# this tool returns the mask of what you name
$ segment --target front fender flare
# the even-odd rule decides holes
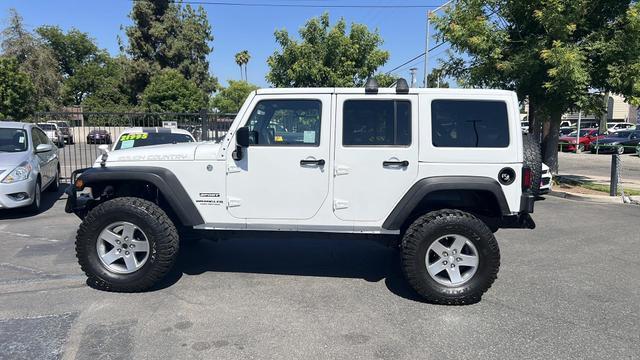
[[[91,187],[92,184],[103,183],[113,181],[142,181],[150,183],[156,187],[164,197],[184,226],[193,226],[203,224],[204,220],[180,182],[174,174],[168,169],[157,167],[102,167],[100,168],[90,168],[83,172],[80,176],[86,186]]]

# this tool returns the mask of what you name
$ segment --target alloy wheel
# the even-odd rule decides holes
[[[476,272],[479,264],[479,257],[478,252],[474,244],[466,237],[456,234],[451,234],[440,237],[429,246],[425,258],[427,270],[431,278],[440,284],[453,287],[462,285],[470,280]]]
[[[96,247],[99,259],[108,270],[115,273],[124,274],[132,273],[140,269],[145,264],[149,257],[150,249],[150,245],[147,236],[139,227],[132,223],[121,221],[110,224],[104,228],[97,238]]]

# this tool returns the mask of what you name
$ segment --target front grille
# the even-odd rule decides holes
[[[541,179],[541,184],[544,185],[548,185],[550,183],[550,179],[548,178],[545,178]]]

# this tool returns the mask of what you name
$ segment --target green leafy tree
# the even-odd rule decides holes
[[[379,48],[383,42],[378,32],[370,32],[366,26],[361,24],[352,24],[348,34],[346,21],[342,18],[331,28],[328,12],[317,18],[311,18],[299,32],[301,38],[299,42],[291,38],[286,30],[279,30],[275,32],[275,39],[282,49],[271,56],[267,60],[270,70],[266,77],[269,82],[277,87],[331,87],[335,86],[344,87],[362,86],[368,77],[374,74],[376,70],[388,60],[389,53]]]
[[[468,86],[505,88],[517,91],[520,99],[528,99],[530,131],[538,134],[542,131],[543,161],[557,172],[557,149],[560,118],[567,110],[591,107],[594,102],[602,104],[602,98],[591,94],[596,90],[621,94],[635,104],[640,100],[640,3],[627,0],[552,0],[510,1],[492,0],[459,0],[434,21],[441,41],[448,41],[456,52],[446,63],[445,71]]]
[[[449,83],[445,80],[445,74],[443,70],[439,68],[434,68],[431,72],[427,77],[428,87],[431,88],[448,88],[450,87]]]
[[[223,113],[237,113],[249,94],[253,91],[258,89],[258,87],[245,81],[239,81],[229,80],[229,86],[219,91],[219,93],[211,100],[212,107]]]
[[[165,69],[158,74],[152,77],[150,83],[146,88],[142,95],[142,106],[145,110],[153,112],[195,112],[207,108],[207,95],[192,81],[186,79],[179,71],[172,69]]]
[[[22,120],[33,112],[33,104],[34,88],[27,74],[21,71],[16,60],[12,58],[0,57],[0,119],[8,119]]]
[[[381,73],[380,73],[373,76],[375,79],[379,87],[391,87],[399,78],[400,77],[391,74]]]
[[[23,19],[13,8],[9,12],[8,26],[2,32],[2,51],[4,56],[12,57],[16,59],[19,65],[20,71],[24,72],[29,78],[34,87],[34,94],[33,98],[35,109],[42,111],[55,109],[61,104],[61,95],[62,77],[58,70],[58,64],[55,56],[52,50],[32,34],[25,28]]]
[[[65,33],[57,26],[39,26],[35,31],[52,50],[59,64],[60,70],[64,77],[68,77],[73,76],[80,67],[94,60],[98,55],[105,56],[99,50],[93,39],[91,39],[87,33],[84,33],[76,29],[72,29]]]
[[[126,27],[125,32],[128,38],[128,46],[122,47],[136,64],[131,68],[138,72],[131,76],[132,88],[138,93],[145,89],[150,80],[152,75],[163,69],[176,69],[188,80],[193,80],[206,94],[216,89],[217,80],[209,74],[209,63],[206,57],[213,51],[209,44],[213,39],[206,12],[201,6],[195,9],[189,5],[184,6],[179,2],[167,0],[156,0],[154,1],[135,1],[130,15],[133,25]]]

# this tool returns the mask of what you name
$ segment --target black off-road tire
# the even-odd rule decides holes
[[[402,269],[410,285],[428,302],[437,304],[458,305],[476,303],[491,286],[497,277],[500,264],[500,253],[498,244],[491,230],[479,219],[468,213],[456,210],[447,209],[428,213],[418,218],[407,230],[403,238],[401,247]],[[477,250],[479,259],[477,270],[468,281],[458,286],[449,286],[438,283],[428,273],[426,260],[427,250],[432,243],[442,237],[451,234],[462,235],[471,241]]]
[[[178,233],[174,224],[163,210],[154,203],[140,198],[124,197],[113,199],[100,204],[91,210],[86,216],[81,224],[76,237],[76,253],[80,266],[87,276],[89,285],[100,290],[119,292],[138,292],[147,290],[159,282],[170,270],[174,264],[178,254],[179,242]],[[109,271],[102,263],[99,258],[96,246],[97,238],[105,227],[117,221],[126,221],[135,224],[147,235],[150,250],[149,257],[143,266],[135,272],[127,274],[120,274]]]
[[[532,134],[523,135],[524,164],[530,168],[532,173],[532,182],[531,193],[536,197],[540,196],[540,187],[542,171],[542,159],[540,142],[536,140]]]

